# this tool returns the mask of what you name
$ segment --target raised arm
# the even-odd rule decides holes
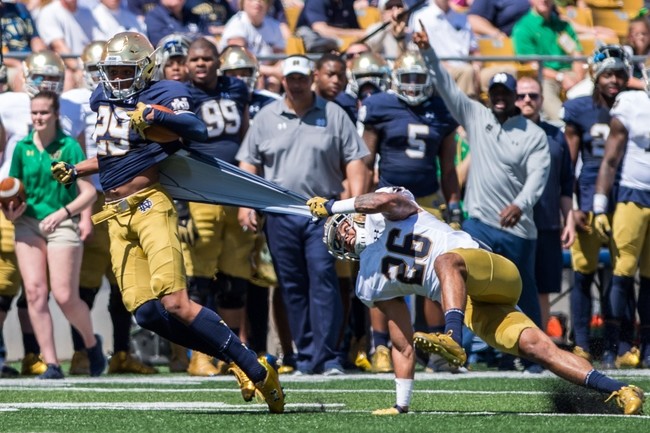
[[[415,202],[398,193],[375,192],[361,195],[353,198],[343,200],[327,199],[320,197],[311,198],[307,203],[313,216],[319,218],[325,218],[332,215],[342,213],[362,213],[367,214],[382,213],[387,220],[403,220],[421,210]]]

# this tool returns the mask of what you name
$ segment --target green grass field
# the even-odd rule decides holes
[[[264,403],[244,403],[233,377],[203,378],[165,374],[154,376],[106,376],[99,378],[72,378],[59,381],[41,381],[29,378],[0,380],[0,432],[9,432],[213,432],[462,432],[520,433],[527,432],[650,432],[650,416],[622,416],[613,403],[605,404],[603,395],[563,382],[548,373],[538,376],[487,371],[461,375],[417,373],[411,413],[394,417],[371,416],[372,409],[388,407],[394,405],[394,384],[392,375],[351,374],[344,377],[326,378],[320,376],[282,377],[286,395],[286,414],[270,415]],[[650,370],[617,371],[615,375],[650,391]]]

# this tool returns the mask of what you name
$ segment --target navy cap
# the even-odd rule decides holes
[[[507,88],[510,92],[516,93],[517,82],[516,78],[509,74],[504,72],[501,72],[494,75],[489,82],[488,91],[492,89],[495,85],[501,85]]]

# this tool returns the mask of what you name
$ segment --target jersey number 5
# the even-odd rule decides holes
[[[426,265],[423,260],[429,255],[432,244],[430,240],[423,236],[412,233],[407,234],[400,243],[399,239],[401,234],[401,229],[394,228],[389,233],[386,245],[387,252],[396,254],[384,256],[382,260],[382,273],[390,280],[397,280],[405,284],[410,284],[423,285]],[[405,256],[414,258],[412,267],[402,258],[395,255]]]

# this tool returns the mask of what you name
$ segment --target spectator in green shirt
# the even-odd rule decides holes
[[[93,203],[96,197],[95,190],[91,182],[79,179],[74,187],[68,188],[60,184],[51,176],[50,167],[52,162],[61,159],[75,163],[85,159],[81,146],[72,138],[64,134],[59,125],[59,102],[56,93],[49,91],[42,91],[31,100],[32,133],[16,144],[9,175],[21,180],[25,188],[26,201],[16,208],[3,208],[6,217],[15,224],[15,249],[27,299],[29,316],[45,362],[48,369],[38,378],[45,379],[59,379],[64,377],[57,358],[54,339],[52,320],[48,304],[48,283],[55,300],[68,320],[82,335],[89,358],[91,375],[98,376],[105,369],[106,361],[102,353],[101,340],[94,334],[88,306],[79,298],[79,278],[83,247],[80,231],[79,214]],[[85,220],[87,233],[90,227]]]
[[[553,0],[530,0],[531,10],[514,25],[512,37],[516,55],[539,55],[578,56],[582,55],[582,48],[571,24],[560,19],[555,9]],[[562,104],[561,95],[570,89],[584,78],[585,70],[581,62],[545,61],[543,65],[543,110],[545,118],[550,121],[560,121],[559,113]]]

